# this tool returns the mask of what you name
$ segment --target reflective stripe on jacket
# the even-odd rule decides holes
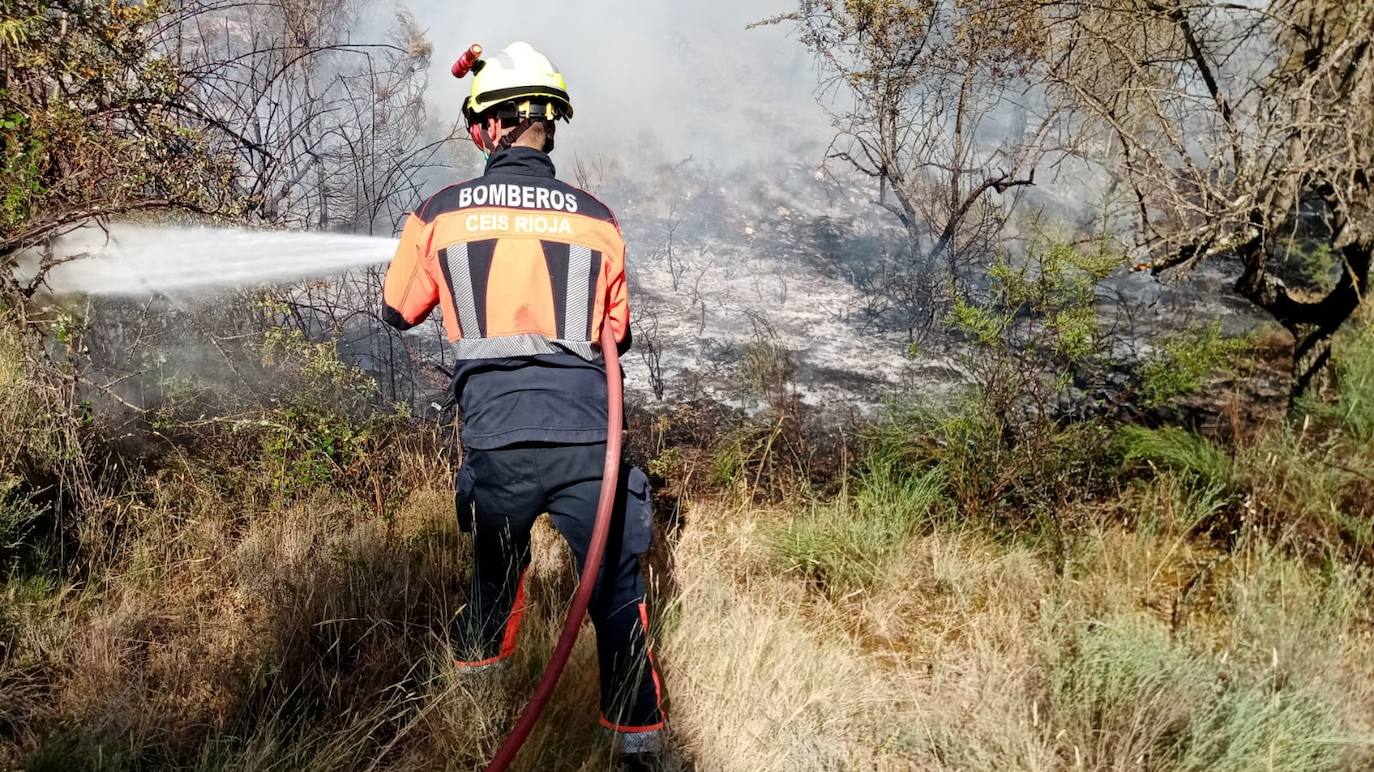
[[[384,284],[385,312],[391,322],[402,329],[420,323],[438,303],[441,307],[446,332],[460,359],[524,356],[567,351],[592,360],[608,305],[616,341],[624,341],[628,328],[628,303],[624,264],[625,245],[612,212],[588,194],[554,178],[552,164],[544,153],[519,146],[493,155],[484,176],[443,189],[409,216]]]
[[[442,189],[409,216],[383,286],[383,315],[387,322],[402,330],[422,322],[437,304],[458,360],[454,381],[463,418],[462,440],[470,448],[494,448],[522,442],[588,443],[605,441],[606,401],[603,361],[597,343],[607,311],[621,351],[631,344],[624,243],[612,212],[589,194],[556,179],[550,157],[532,148],[517,147],[492,154],[484,176]]]

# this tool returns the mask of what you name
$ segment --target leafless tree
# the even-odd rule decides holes
[[[1374,12],[1371,0],[1277,0],[1268,4],[1174,0],[1036,1],[1045,28],[1049,80],[1093,121],[1098,131],[1095,154],[1128,185],[1142,265],[1158,273],[1184,271],[1209,258],[1234,254],[1242,264],[1235,289],[1271,315],[1294,336],[1294,395],[1304,392],[1329,359],[1331,337],[1356,310],[1367,291],[1374,238]],[[1293,263],[1317,264],[1317,277],[1295,277]]]
[[[225,128],[242,171],[237,183],[248,204],[246,215],[272,225],[367,232],[389,231],[419,196],[425,171],[436,165],[441,144],[454,136],[453,126],[437,131],[428,126],[423,100],[430,46],[409,15],[398,15],[387,28],[376,31],[377,42],[354,42],[350,36],[367,7],[355,0],[270,0],[250,3],[191,0],[168,22],[162,45],[188,77],[188,100],[206,123]]]
[[[1005,193],[1034,184],[1036,167],[1062,131],[1061,113],[1027,77],[1036,63],[1039,41],[1033,15],[1003,15],[993,3],[926,0],[912,2],[801,0],[799,10],[761,22],[793,24],[803,44],[816,55],[822,71],[820,101],[829,108],[836,133],[825,159],[845,164],[876,180],[876,202],[906,227],[911,247],[902,270],[888,271],[885,282],[897,305],[907,309],[912,328],[930,323],[941,291],[991,254],[1006,218]]]
[[[575,179],[580,188],[595,195],[607,177],[607,163],[604,155],[598,154],[589,161],[578,157],[575,162]]]
[[[228,213],[235,219],[277,227],[391,234],[403,213],[418,203],[431,171],[442,164],[441,153],[456,124],[436,125],[426,115],[423,100],[430,46],[409,15],[375,18],[360,0],[184,0],[168,8],[148,37],[169,68],[178,73],[175,109],[186,124],[198,127],[213,155],[233,162],[221,183],[231,189],[239,206]],[[316,341],[336,341],[377,375],[384,400],[417,404],[435,389],[435,374],[423,363],[433,354],[430,340],[399,336],[375,316],[381,278],[376,271],[358,271],[342,277],[273,291],[273,300],[282,310],[281,323]]]
[[[663,401],[666,391],[666,382],[662,362],[662,342],[659,329],[659,321],[657,313],[652,306],[641,304],[632,321],[634,332],[634,347],[649,376],[649,382],[656,399]]]

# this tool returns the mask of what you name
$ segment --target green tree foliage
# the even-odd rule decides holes
[[[51,238],[87,222],[142,209],[180,208],[211,212],[225,210],[232,167],[208,151],[196,113],[182,98],[185,78],[156,48],[156,26],[167,9],[159,0],[143,3],[97,0],[5,0],[0,8],[0,209],[0,268],[10,269],[18,252],[44,244]],[[18,287],[5,270],[10,289],[31,294],[36,287]],[[45,267],[62,258],[48,256]]]

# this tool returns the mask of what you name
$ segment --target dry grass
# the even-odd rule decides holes
[[[1224,664],[1232,678],[1301,685],[1299,712],[1274,719],[1330,731],[1310,768],[1353,768],[1367,760],[1374,701],[1374,656],[1366,578],[1349,568],[1319,572],[1259,545],[1219,557],[1160,536],[1109,529],[1095,537],[1065,578],[1030,548],[999,544],[975,532],[939,529],[905,539],[869,587],[838,596],[776,569],[770,530],[780,514],[702,503],[692,509],[674,547],[673,598],[659,598],[660,654],[672,703],[673,734],[684,758],[702,770],[1069,768],[1117,768],[1148,752],[1164,752],[1155,768],[1188,768],[1185,757],[1158,749],[1201,721],[1226,721],[1212,688]],[[316,769],[474,767],[495,748],[547,655],[571,586],[570,560],[551,528],[539,529],[531,588],[534,608],[512,668],[485,676],[459,676],[447,665],[444,624],[461,602],[461,543],[452,528],[446,492],[432,489],[413,495],[391,523],[324,498],[273,514],[140,512],[142,532],[97,587],[6,588],[34,668],[26,680],[6,672],[5,693],[31,705],[7,751],[33,769],[83,765],[114,769],[152,762],[210,769]],[[604,769],[606,745],[594,727],[595,665],[589,639],[578,649],[556,700],[521,761],[526,769]],[[1195,594],[1208,598],[1178,616],[1170,611],[1190,573],[1219,559]]]
[[[671,738],[685,770],[959,769],[1352,770],[1374,766],[1374,577],[1345,550],[1310,550],[1272,522],[1286,511],[1296,523],[1358,510],[1353,474],[1285,434],[1232,455],[1190,436],[1155,433],[1137,436],[1139,456],[1159,465],[1089,512],[1065,513],[1072,539],[1050,539],[959,512],[934,472],[870,463],[838,499],[804,498],[760,509],[750,494],[690,498],[651,580],[657,648],[668,691]],[[450,665],[448,628],[464,599],[466,544],[452,522],[451,468],[425,447],[396,445],[383,490],[370,466],[344,485],[281,486],[282,458],[264,460],[265,445],[243,440],[218,455],[177,454],[127,488],[105,492],[73,530],[77,558],[44,563],[39,554],[6,570],[0,592],[0,768],[57,769],[343,770],[476,769],[493,753],[541,673],[573,588],[572,560],[552,527],[539,525],[519,653],[505,669],[461,674]],[[553,702],[517,764],[522,770],[610,768],[609,744],[596,725],[596,661],[589,633],[580,642]],[[12,423],[23,413],[4,403],[0,415]]]
[[[908,539],[876,584],[842,597],[769,573],[767,523],[777,515],[727,509],[698,510],[687,520],[711,525],[685,534],[677,546],[680,594],[672,608],[664,646],[678,739],[702,769],[1158,769],[1253,768],[1270,758],[1274,769],[1357,769],[1371,761],[1374,655],[1367,579],[1352,570],[1330,576],[1257,543],[1226,555],[1179,544],[1168,536],[1109,529],[1090,539],[1068,577],[1049,570],[1046,559],[1025,547],[999,545],[976,532],[941,529]],[[1211,599],[1207,608],[1174,622],[1171,607],[1198,569],[1214,564],[1197,595]]]
[[[727,500],[698,500],[686,512],[655,602],[658,648],[671,703],[672,737],[686,767],[698,769],[1244,769],[1269,757],[1278,769],[1357,769],[1374,761],[1374,643],[1369,575],[1347,563],[1300,561],[1257,537],[1242,537],[1234,548],[1211,547],[1188,536],[1176,477],[1164,475],[1126,494],[1151,527],[1106,526],[1081,536],[1066,568],[1034,546],[950,521],[885,531],[883,549],[861,581],[835,588],[779,561],[779,533],[794,517],[794,507],[754,508]],[[107,523],[87,577],[12,578],[3,587],[9,648],[0,670],[1,763],[32,768],[364,769],[477,768],[493,752],[540,673],[573,587],[572,559],[550,526],[537,529],[529,614],[514,663],[496,673],[459,674],[448,663],[447,625],[462,603],[465,555],[440,470],[416,470],[416,491],[381,516],[367,501],[324,490],[281,507],[246,508],[261,497],[250,475],[227,478],[189,466],[161,471],[143,497],[107,501]],[[589,634],[579,645],[556,697],[519,763],[522,769],[606,769],[610,753],[595,724],[595,659]]]
[[[1266,756],[1289,762],[1273,768],[1354,769],[1373,760],[1374,658],[1368,576],[1340,564],[1316,568],[1255,541],[1228,552],[1200,546],[1176,533],[1108,527],[1084,540],[1064,574],[1034,547],[1001,541],[975,529],[942,525],[900,537],[865,584],[839,594],[778,565],[776,532],[791,513],[699,500],[672,544],[671,576],[658,576],[673,595],[656,598],[659,655],[671,701],[672,736],[686,767],[704,770],[1242,768]],[[446,489],[424,486],[385,518],[346,497],[323,494],[276,511],[244,512],[190,471],[164,478],[156,496],[117,511],[128,536],[109,551],[97,582],[6,586],[6,620],[20,633],[0,681],[13,730],[2,745],[9,763],[40,769],[175,766],[223,770],[477,768],[495,748],[540,672],[572,588],[571,558],[550,526],[539,527],[530,586],[533,605],[511,668],[477,675],[457,674],[447,662],[446,624],[461,603],[465,564]],[[595,660],[589,634],[578,647],[554,702],[519,762],[523,769],[606,769],[609,749],[595,725]]]

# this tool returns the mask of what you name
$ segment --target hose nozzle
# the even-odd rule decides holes
[[[459,58],[452,66],[451,72],[454,77],[460,79],[464,77],[470,72],[480,70],[483,63],[480,58],[483,50],[481,45],[473,43]]]

